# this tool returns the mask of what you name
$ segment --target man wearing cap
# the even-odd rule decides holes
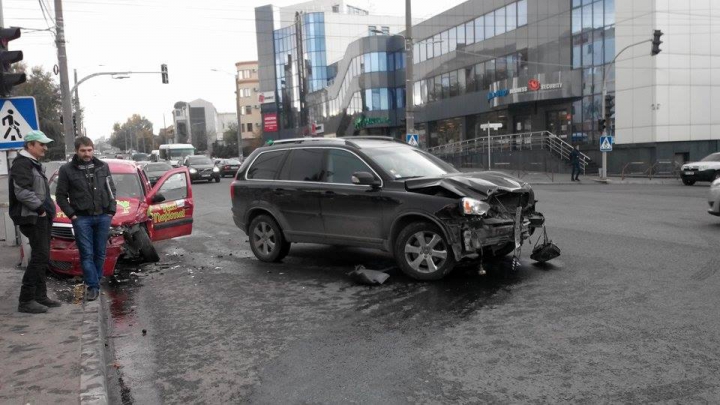
[[[91,301],[98,298],[100,281],[102,277],[106,253],[106,246],[112,218],[116,212],[115,187],[108,165],[94,156],[94,144],[90,138],[82,136],[75,139],[75,154],[70,162],[59,168],[56,196],[58,206],[72,222],[80,257],[85,283],[87,287],[87,299]]]
[[[31,248],[31,256],[23,277],[18,310],[27,313],[46,313],[48,307],[57,307],[61,305],[58,301],[48,298],[45,278],[49,263],[51,229],[55,213],[55,205],[50,196],[48,181],[45,175],[43,166],[39,161],[45,154],[47,150],[47,144],[53,141],[42,132],[36,130],[28,133],[24,138],[24,148],[14,160],[9,174],[10,215],[15,225],[19,226],[21,232],[29,239]]]

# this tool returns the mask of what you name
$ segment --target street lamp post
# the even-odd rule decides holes
[[[243,161],[244,155],[242,133],[241,111],[240,102],[240,95],[238,86],[239,80],[239,72],[234,75],[230,73],[223,70],[215,69],[211,69],[211,71],[222,73],[229,75],[234,77],[235,83],[234,85],[235,89],[236,100],[235,102],[236,106],[237,126],[237,135],[238,153],[238,157]]]

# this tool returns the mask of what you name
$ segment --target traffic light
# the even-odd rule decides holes
[[[664,42],[660,40],[660,36],[664,35],[661,30],[654,30],[653,38],[652,43],[652,48],[651,55],[654,56],[660,53],[661,52],[660,45]]]
[[[615,96],[613,95],[606,95],[605,98],[605,116],[604,118],[609,122],[615,111],[614,110],[615,105],[614,100]]]
[[[168,76],[168,71],[167,66],[166,64],[162,64],[161,67],[161,72],[162,82],[163,84],[167,84],[169,83]]]
[[[604,119],[599,119],[598,122],[598,131],[601,133],[605,131],[606,127],[606,120]]]
[[[26,79],[25,73],[17,73],[11,72],[12,64],[23,60],[23,55],[22,51],[7,51],[9,42],[21,36],[21,29],[16,27],[10,28],[0,28],[0,61],[2,65],[0,68],[0,96],[8,96],[14,86],[24,83]]]

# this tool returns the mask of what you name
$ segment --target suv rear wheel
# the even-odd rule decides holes
[[[686,179],[682,179],[683,184],[688,185],[686,186],[691,186],[695,184],[695,180]]]
[[[400,233],[395,243],[394,255],[402,271],[410,277],[419,280],[437,280],[442,278],[452,270],[456,262],[452,250],[441,231],[435,225],[425,222],[415,222],[405,227]]]
[[[278,262],[289,253],[290,243],[285,240],[280,227],[274,219],[267,215],[260,215],[253,219],[249,227],[250,245],[252,251],[259,260],[266,262]]]

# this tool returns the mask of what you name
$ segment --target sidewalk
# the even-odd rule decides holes
[[[619,176],[615,177],[611,174],[606,181],[601,181],[598,176],[586,175],[580,175],[581,184],[601,185],[606,184],[626,184],[649,185],[668,185],[673,184],[678,185],[682,185],[681,180],[674,178],[655,178],[651,179],[644,177],[627,177],[623,179]],[[531,172],[500,170],[494,170],[514,177],[518,177],[522,180],[532,185],[562,185],[579,184],[570,180],[570,173],[557,173]],[[481,169],[462,168],[462,172],[467,172],[484,171]]]
[[[102,321],[101,301],[87,302],[84,309],[81,304],[73,304],[72,281],[48,277],[48,295],[63,302],[60,308],[50,308],[46,314],[26,314],[17,312],[18,299],[23,271],[16,266],[19,259],[18,248],[1,246],[0,254],[0,315],[0,403],[15,404],[70,404],[74,403],[89,404],[107,404],[107,389],[105,371],[104,325]]]

